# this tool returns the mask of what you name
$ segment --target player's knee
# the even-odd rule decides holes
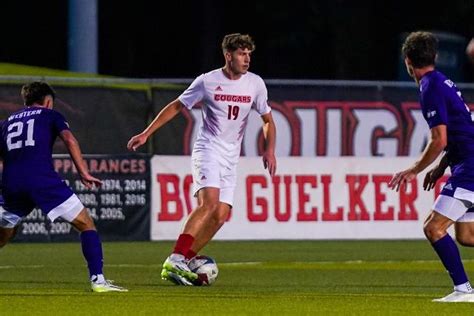
[[[209,214],[213,214],[217,213],[218,209],[219,203],[218,201],[208,201],[202,204],[204,205],[202,206]]]
[[[88,230],[96,230],[95,225],[93,221],[90,217],[86,216],[88,217],[79,217],[73,220],[71,223],[79,232],[82,232]]]
[[[219,227],[221,226],[228,220],[229,216],[229,211],[222,211],[222,210],[216,214],[215,219]]]
[[[222,214],[215,214],[217,215],[215,219],[216,223],[219,227],[223,225],[226,221],[228,216],[227,217],[227,213],[225,216]]]
[[[439,227],[436,224],[429,222],[424,225],[424,233],[426,237],[429,241],[434,242],[440,239],[445,235],[446,235],[446,230],[443,229]]]
[[[91,221],[87,221],[83,222],[81,222],[78,224],[74,226],[81,232],[89,230],[96,230],[94,223]]]

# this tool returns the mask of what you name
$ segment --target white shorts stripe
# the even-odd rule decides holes
[[[74,194],[61,204],[53,209],[47,214],[52,223],[53,221],[59,217],[61,217],[69,222],[73,221],[84,207],[84,206],[77,196]]]
[[[466,213],[457,220],[457,222],[474,222],[474,212],[468,212]]]
[[[468,209],[464,202],[456,198],[444,195],[439,195],[434,204],[433,207],[434,210],[444,216],[445,216],[453,221],[468,222],[474,221],[474,214],[470,213],[465,213]]]

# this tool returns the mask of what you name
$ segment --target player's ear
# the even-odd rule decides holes
[[[224,50],[224,57],[226,61],[230,62],[232,59],[232,52],[231,52],[228,50]]]
[[[43,104],[46,108],[51,109],[53,108],[54,101],[52,96],[48,95],[44,98]]]
[[[406,69],[409,75],[409,76],[413,78],[414,76],[414,72],[411,60],[407,57],[406,56],[404,60],[406,68]]]
[[[404,61],[406,66],[409,67],[407,66],[411,66],[411,60],[407,57],[405,57]]]

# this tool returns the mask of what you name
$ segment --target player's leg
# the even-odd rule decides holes
[[[220,202],[219,203],[220,190],[219,188],[211,187],[205,187],[200,190],[197,194],[199,203],[195,210],[191,213],[187,219],[183,229],[183,234],[188,234],[192,236],[196,236],[213,220],[217,213],[219,208]]]
[[[3,199],[0,195],[0,248],[4,247],[11,239],[15,236],[19,226],[22,216],[19,215],[12,212],[6,211],[3,207]],[[29,210],[26,210],[24,214],[28,214]],[[23,214],[21,211],[19,214]],[[30,210],[32,209],[31,206]]]
[[[103,254],[101,242],[93,221],[85,207],[83,207],[77,214],[75,213],[69,215],[67,214],[62,215],[61,217],[70,223],[80,234],[81,246],[83,254],[88,266],[90,279],[92,281],[104,281],[105,279],[103,275]]]
[[[4,201],[4,196],[0,194],[0,248],[4,247],[16,234],[22,218],[27,215],[32,211],[34,207],[34,203],[26,197],[21,196],[17,196],[14,194],[8,194],[8,192]],[[5,194],[7,190],[4,189]]]
[[[183,255],[186,259],[190,259],[188,252],[201,232],[205,230],[208,226],[212,226],[215,217],[218,212],[220,203],[219,200],[220,189],[212,187],[206,187],[199,190],[197,194],[198,196],[198,205],[188,217],[185,224],[182,232],[178,238],[174,248],[173,253]]]
[[[88,266],[92,290],[96,292],[123,291],[127,290],[110,284],[104,277],[103,272],[103,257],[101,241],[95,227],[94,223],[87,210],[77,196],[61,181],[60,181],[53,186],[48,188],[47,192],[39,190],[35,193],[35,200],[40,207],[52,222],[60,217],[70,223],[73,227],[79,231],[80,235],[82,250],[84,257],[87,262]]]
[[[46,211],[48,217],[52,222],[59,218],[61,218],[70,223],[80,234],[83,255],[87,262],[91,281],[98,277],[103,279],[103,274],[102,270],[103,264],[103,259],[101,243],[93,221],[82,203],[76,195],[68,192],[63,195],[59,192],[55,198],[58,201],[62,201],[55,207],[48,211],[45,207],[41,208]]]
[[[450,196],[440,195],[437,199],[431,212],[426,219],[424,226],[424,232],[449,274],[453,282],[454,288],[454,292],[441,299],[435,300],[445,302],[474,299],[471,293],[466,297],[466,293],[473,292],[465,271],[457,245],[447,231],[450,226],[466,212],[467,208],[463,202]]]
[[[206,226],[203,227],[196,236],[193,244],[186,256],[190,258],[194,257],[214,236],[220,229],[229,217],[233,202],[234,193],[236,184],[236,172],[235,168],[229,168],[225,166],[221,166],[219,200],[219,204],[216,211],[212,213],[212,217]],[[197,199],[198,197],[198,205],[203,204],[203,196],[198,192]]]
[[[128,290],[113,284],[109,281],[105,279],[103,272],[103,254],[101,241],[92,218],[87,210],[81,203],[82,208],[77,212],[78,208],[71,208],[70,211],[63,213],[61,217],[70,223],[80,233],[81,245],[83,255],[87,262],[91,284],[91,289],[95,292],[123,292]]]
[[[188,217],[185,223],[181,234],[179,235],[172,253],[165,261],[163,265],[162,278],[172,281],[177,284],[181,284],[192,285],[192,281],[196,280],[198,276],[190,270],[187,264],[193,253],[191,248],[198,234],[211,222],[214,217],[219,205],[220,185],[220,166],[218,161],[219,156],[212,152],[200,152],[198,153],[193,153],[192,161],[193,185],[194,196],[199,197],[198,205]],[[171,276],[176,275],[183,280],[175,280],[169,275],[171,271]]]
[[[193,257],[208,243],[224,224],[228,217],[231,209],[230,205],[226,203],[220,202],[216,212],[215,211],[209,222],[196,236],[192,245],[192,246],[186,256],[186,257],[191,258]]]
[[[433,210],[425,222],[424,229],[425,235],[432,245],[452,279],[455,286],[460,286],[465,285],[468,281],[461,259],[458,248],[451,236],[448,234],[447,230],[454,222],[445,216]]]
[[[0,248],[2,248],[15,236],[18,226],[13,228],[9,228],[1,227],[0,225]]]
[[[177,239],[173,252],[166,260],[163,265],[162,278],[174,281],[170,277],[170,272],[187,279],[189,284],[186,284],[185,280],[180,280],[180,282],[173,282],[179,284],[192,285],[191,281],[197,280],[197,275],[191,271],[187,265],[187,263],[190,258],[190,250],[196,238],[201,231],[212,222],[219,205],[219,189],[215,187],[204,187],[197,192],[201,202],[195,210],[188,216],[182,232]]]
[[[474,208],[470,208],[455,224],[456,239],[461,245],[469,247],[474,247]]]

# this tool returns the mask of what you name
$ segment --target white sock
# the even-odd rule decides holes
[[[472,293],[473,291],[473,290],[469,281],[463,284],[457,285],[454,287],[455,291],[466,293]]]
[[[173,253],[170,255],[170,259],[172,260],[179,261],[183,261],[185,260],[185,256],[181,254]]]
[[[103,274],[99,274],[97,275],[92,275],[91,277],[91,281],[95,283],[104,283],[105,281],[104,275]]]

